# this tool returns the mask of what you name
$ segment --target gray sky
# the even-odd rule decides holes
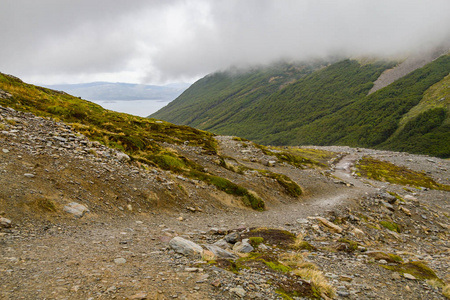
[[[145,0],[0,0],[0,72],[12,74],[28,82],[44,84],[89,82],[94,81],[113,81],[155,84],[179,81],[191,81],[214,71],[232,66],[260,64],[282,59],[296,60],[339,53],[349,55],[396,55],[450,40],[450,0]]]

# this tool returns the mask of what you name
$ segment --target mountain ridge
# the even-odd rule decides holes
[[[188,125],[220,134],[237,135],[263,144],[282,145],[344,145],[362,147],[371,147],[427,154],[443,157],[450,157],[450,151],[446,145],[450,143],[448,132],[448,109],[444,104],[446,100],[439,105],[439,111],[435,110],[429,113],[441,121],[433,125],[426,125],[423,118],[409,121],[428,129],[422,132],[405,133],[401,139],[397,139],[398,133],[392,136],[398,128],[403,115],[420,103],[425,92],[449,74],[450,66],[450,56],[446,54],[398,79],[389,85],[373,93],[369,93],[383,72],[392,68],[398,63],[390,61],[376,61],[362,64],[355,60],[348,59],[324,65],[313,70],[280,89],[269,89],[270,85],[267,79],[265,83],[252,84],[250,79],[257,73],[243,75],[239,78],[249,91],[264,90],[266,93],[257,98],[239,93],[242,88],[226,78],[232,74],[216,73],[198,81],[168,105],[150,116],[181,124]],[[441,88],[444,100],[450,98]],[[426,105],[422,101],[423,110],[432,109]],[[413,144],[419,140],[418,146]],[[443,114],[445,119],[438,117]],[[424,142],[419,141],[424,137]]]

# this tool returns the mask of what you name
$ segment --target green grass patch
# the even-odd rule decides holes
[[[393,222],[385,221],[381,221],[378,223],[384,227],[389,230],[399,233],[401,232],[401,226],[398,224]]]
[[[290,178],[287,176],[283,174],[275,173],[270,171],[264,170],[257,170],[258,172],[266,177],[274,179],[283,187],[286,193],[292,197],[299,197],[303,192],[300,186]]]
[[[251,237],[250,236],[249,241],[252,247],[257,248],[260,244],[264,242],[264,238],[260,237]]]
[[[383,268],[403,274],[407,273],[412,275],[418,279],[424,280],[429,279],[439,279],[435,272],[424,263],[420,261],[413,261],[411,262],[398,264],[396,265],[381,265]]]
[[[388,182],[395,184],[406,185],[414,187],[422,187],[440,190],[450,191],[450,186],[437,183],[431,178],[424,173],[413,171],[405,167],[395,165],[386,161],[382,161],[366,156],[357,162],[356,167],[361,175],[367,178],[377,180],[377,181]]]

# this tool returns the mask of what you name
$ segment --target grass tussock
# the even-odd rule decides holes
[[[330,284],[328,282],[322,272],[311,268],[302,268],[293,271],[294,274],[306,281],[310,281],[315,295],[319,297],[323,295],[332,299],[335,295],[335,288]]]

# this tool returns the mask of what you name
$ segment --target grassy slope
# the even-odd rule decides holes
[[[216,154],[216,144],[213,134],[186,126],[179,126],[169,123],[130,115],[107,110],[96,104],[56,91],[24,83],[20,79],[0,73],[0,87],[14,96],[7,99],[0,99],[0,105],[8,106],[21,111],[31,112],[36,115],[63,121],[68,123],[78,131],[93,140],[99,141],[107,146],[120,149],[127,153],[134,159],[163,169],[172,171],[186,176],[204,181],[227,193],[241,197],[245,204],[255,209],[260,210],[264,209],[264,202],[245,188],[234,183],[225,178],[215,176],[206,172],[203,167],[170,149],[163,146],[163,143],[178,144],[188,141],[190,145],[201,147],[204,153]]]
[[[201,128],[206,130],[215,129],[216,124],[220,124],[226,122],[238,112],[247,108],[251,108],[261,99],[278,91],[281,87],[290,83],[312,72],[323,65],[324,63],[319,62],[311,64],[298,65],[284,64],[285,63],[275,65],[268,68],[256,68],[251,70],[235,72],[221,72],[209,75],[195,83],[187,90],[175,100],[159,111],[151,115],[151,117],[162,119],[178,124],[183,124]]]
[[[283,88],[271,89],[262,87],[263,80],[256,85],[246,79],[256,74],[247,74],[245,78],[233,78],[242,82],[238,87],[248,90],[264,90],[264,93],[253,99],[251,93],[241,93],[236,89],[237,83],[231,84],[233,77],[229,75],[225,83],[223,73],[205,77],[196,83],[166,109],[163,114],[157,113],[157,116],[173,122],[172,112],[176,117],[176,122],[190,125],[217,133],[241,136],[259,143],[277,145],[302,145],[306,144],[329,145],[335,144],[390,149],[428,154],[443,157],[450,157],[450,148],[448,102],[449,97],[442,99],[448,92],[448,77],[450,66],[450,56],[446,55],[423,67],[371,95],[367,95],[375,80],[387,68],[392,67],[393,63],[371,62],[362,64],[352,60],[344,60],[312,73]],[[182,113],[192,117],[183,119]]]

